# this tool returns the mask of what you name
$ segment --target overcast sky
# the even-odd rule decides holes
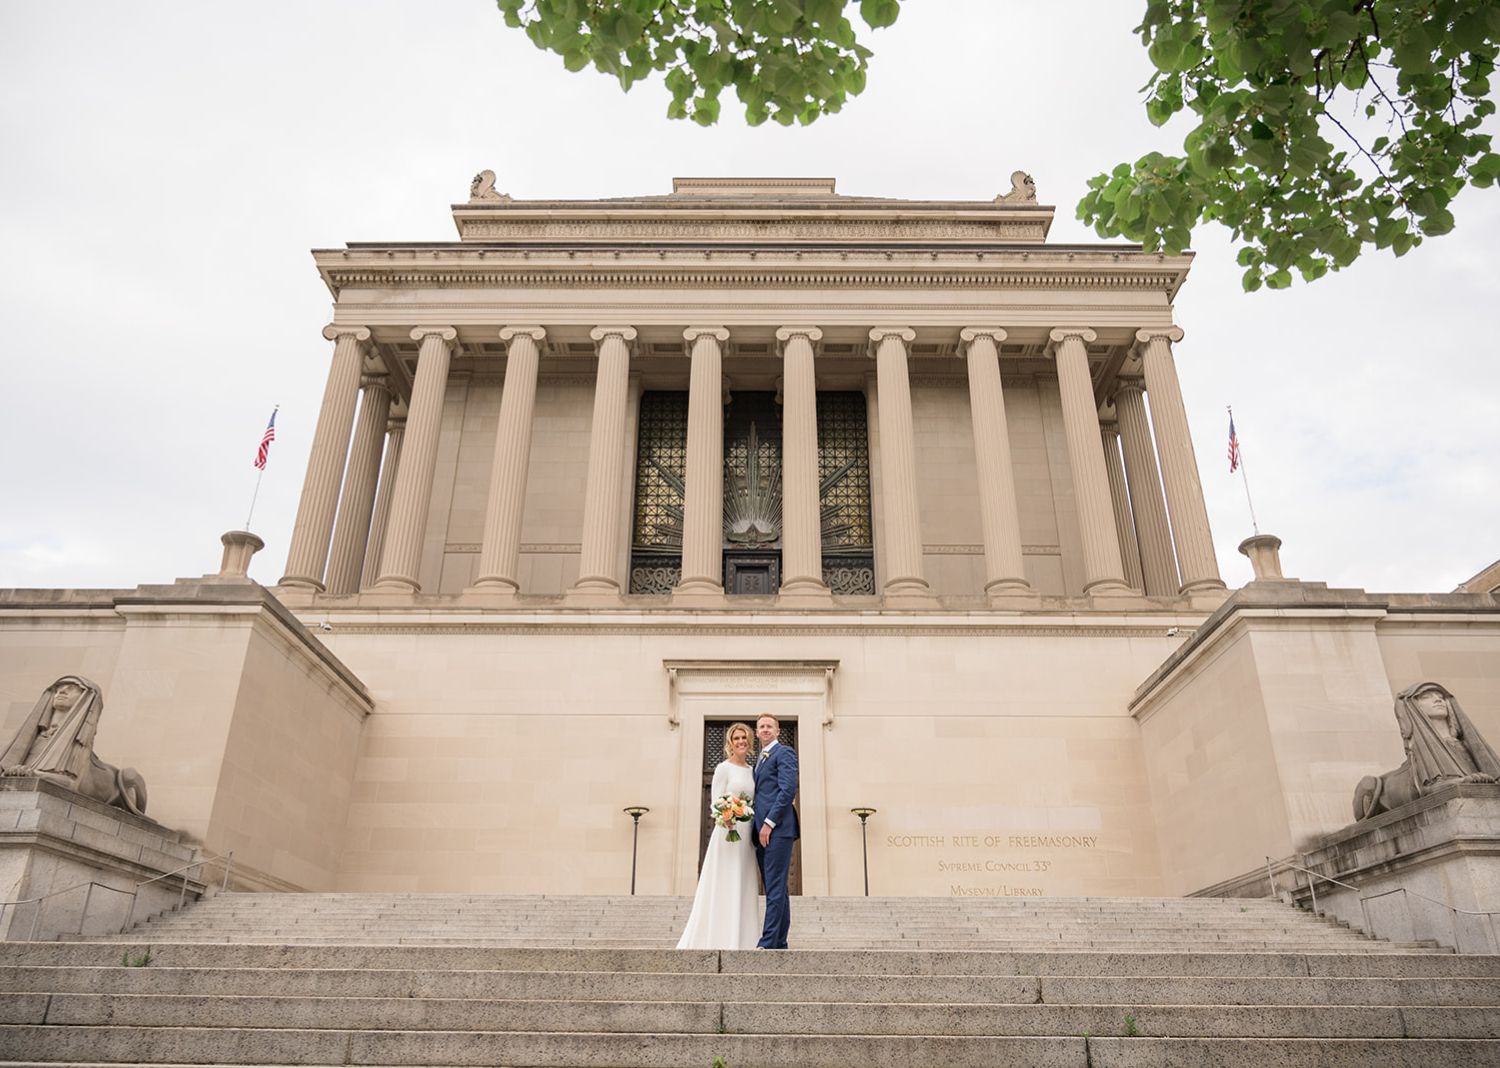
[[[353,241],[455,240],[450,211],[478,169],[494,169],[498,188],[523,200],[669,193],[673,175],[834,176],[842,194],[991,200],[1018,167],[1033,173],[1042,202],[1058,205],[1053,242],[1098,240],[1073,217],[1088,176],[1174,140],[1147,123],[1137,93],[1151,73],[1133,27],[1141,2],[911,1],[894,28],[875,34],[868,90],[838,114],[806,128],[747,128],[726,102],[724,123],[711,131],[663,118],[668,98],[658,79],[624,94],[602,74],[572,74],[504,22],[487,0],[263,0],[254,4],[0,0],[0,288],[6,396],[0,532],[0,587],[126,587],[216,571],[222,531],[243,527],[256,479],[251,460],[272,405],[283,406],[252,526],[267,541],[250,574],[268,585],[281,575],[332,345],[319,335],[332,305],[307,253]],[[1243,294],[1227,233],[1208,226],[1195,235],[1196,262],[1176,304],[1186,339],[1175,348],[1222,572],[1232,588],[1252,577],[1235,545],[1252,532],[1243,482],[1228,472],[1226,405],[1233,404],[1261,531],[1280,535],[1287,575],[1381,592],[1447,591],[1500,556],[1500,396],[1494,356],[1500,279],[1500,192],[1472,189],[1457,201],[1458,230],[1399,259],[1373,251],[1348,271],[1282,293]]]

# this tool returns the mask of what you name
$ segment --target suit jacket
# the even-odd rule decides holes
[[[753,802],[754,814],[752,821],[753,831],[758,836],[762,825],[767,819],[773,823],[772,837],[797,839],[801,836],[796,812],[793,803],[798,787],[798,763],[795,751],[780,743],[770,749],[765,760],[757,762],[755,770],[755,797]]]

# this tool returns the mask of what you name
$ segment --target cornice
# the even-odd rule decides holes
[[[339,624],[335,618],[332,623],[338,635],[525,636],[628,636],[643,635],[739,637],[899,637],[1068,638],[1115,638],[1170,637],[1176,629],[1161,625],[1146,627],[1108,626],[935,626],[921,624],[861,626],[839,625],[820,626],[794,625],[748,626],[634,623],[630,624],[425,624],[405,622],[386,624]]]
[[[1172,300],[1186,275],[1187,263],[1134,267],[1118,265],[1093,269],[1065,261],[1053,265],[1033,262],[1024,266],[912,270],[806,269],[801,270],[685,268],[634,269],[618,268],[506,268],[475,264],[320,264],[324,281],[336,299],[347,289],[575,289],[582,290],[625,289],[846,290],[875,288],[929,290],[1057,290],[1163,292]]]

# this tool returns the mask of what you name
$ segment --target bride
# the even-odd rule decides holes
[[[757,944],[762,926],[758,914],[758,873],[750,822],[738,823],[739,841],[728,842],[726,829],[715,822],[690,915],[677,949],[751,949]],[[724,748],[727,759],[715,767],[710,796],[714,801],[728,794],[753,798],[755,777],[749,762],[753,733],[746,723],[733,723],[726,733]]]

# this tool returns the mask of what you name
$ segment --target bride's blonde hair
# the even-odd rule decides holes
[[[735,732],[741,730],[746,732],[749,745],[747,753],[753,751],[755,735],[751,727],[743,722],[735,722],[729,726],[724,735],[723,751],[726,758],[731,757],[733,753],[732,743]]]

